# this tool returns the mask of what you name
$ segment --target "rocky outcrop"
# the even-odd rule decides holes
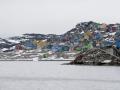
[[[91,49],[86,51],[86,52],[78,54],[75,60],[70,63],[73,64],[77,64],[92,65],[120,65],[120,58],[111,54],[110,54],[105,51],[101,49],[95,48]]]

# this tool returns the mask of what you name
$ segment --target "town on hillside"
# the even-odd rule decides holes
[[[78,53],[86,51],[92,48],[106,48],[111,47],[114,45],[115,45],[116,40],[120,40],[120,24],[118,23],[114,24],[98,23],[91,21],[87,22],[81,22],[79,23],[73,28],[69,31],[61,35],[51,34],[46,34],[48,35],[43,34],[29,33],[24,34],[21,36],[15,36],[4,39],[0,38],[0,60],[74,60],[76,56]]]

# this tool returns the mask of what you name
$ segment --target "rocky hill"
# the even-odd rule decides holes
[[[39,34],[31,33],[23,34],[23,36],[14,36],[7,39],[4,39],[0,38],[0,46],[1,50],[3,48],[9,48],[17,44],[21,44],[22,42],[22,44],[27,41],[31,41],[30,42],[26,44],[28,44],[32,43],[33,40],[47,40],[48,43],[49,41],[49,44],[56,44],[58,45],[62,43],[63,44],[70,47],[76,47],[76,46],[80,47],[82,46],[81,44],[85,41],[83,40],[87,40],[93,43],[92,44],[95,48],[98,44],[100,46],[98,47],[103,47],[112,45],[114,42],[115,33],[120,31],[120,24],[116,23],[117,24],[112,24],[98,23],[91,21],[87,22],[81,22],[79,23],[73,28],[67,32],[61,35],[51,34],[46,34],[48,35],[43,34]]]

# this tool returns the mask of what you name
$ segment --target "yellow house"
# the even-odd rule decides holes
[[[90,40],[89,39],[92,35],[93,34],[89,31],[88,31],[84,33],[84,39]]]
[[[37,48],[42,48],[47,45],[47,40],[34,40],[34,42],[37,46]]]

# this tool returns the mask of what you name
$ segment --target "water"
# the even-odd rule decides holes
[[[60,65],[66,62],[49,62],[51,61],[45,62],[27,62],[21,61],[23,62],[0,62],[0,90],[119,90],[120,88],[120,67],[116,66],[85,66],[67,65]]]

